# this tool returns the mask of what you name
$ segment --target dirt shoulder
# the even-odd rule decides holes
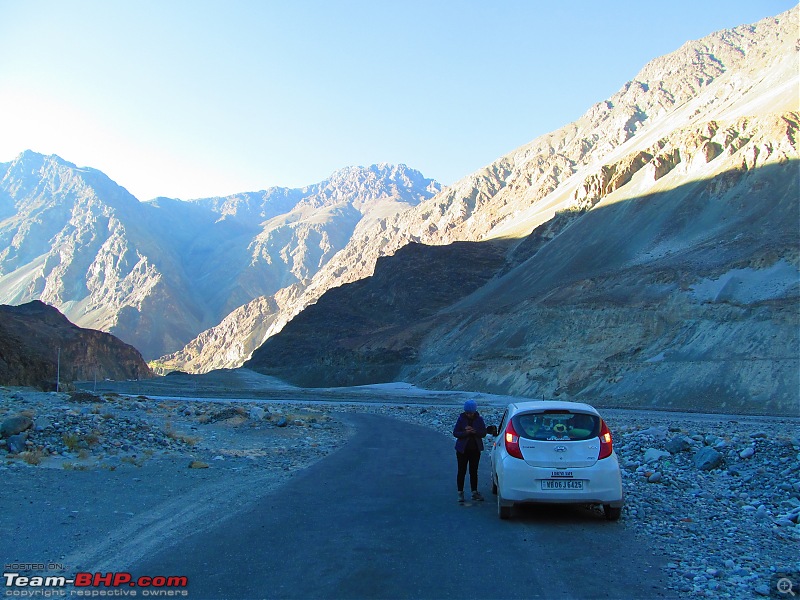
[[[4,565],[53,565],[67,572],[122,569],[164,543],[233,516],[307,466],[345,444],[350,430],[329,410],[300,404],[271,407],[267,404],[160,401],[111,395],[63,394],[44,393],[22,388],[0,388],[0,425],[24,417],[32,423],[26,430],[0,439],[0,471],[5,491],[0,497],[0,528],[10,543],[5,546],[2,558]]]

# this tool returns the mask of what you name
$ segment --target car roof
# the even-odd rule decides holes
[[[587,413],[600,416],[597,410],[589,404],[576,402],[556,400],[539,400],[537,401],[532,401],[516,402],[508,405],[508,409],[513,414],[526,411],[563,410],[567,411]]]

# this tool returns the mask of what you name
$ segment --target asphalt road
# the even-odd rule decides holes
[[[358,429],[349,444],[303,471],[273,494],[265,495],[248,510],[210,530],[195,534],[157,553],[130,570],[137,575],[187,575],[190,598],[292,598],[315,599],[407,598],[411,599],[656,598],[668,597],[660,567],[665,560],[643,545],[623,523],[606,522],[600,514],[580,507],[518,507],[510,521],[499,521],[490,488],[488,456],[481,462],[481,489],[487,502],[460,506],[456,503],[454,442],[429,429],[390,418],[363,414],[348,414],[343,417]]]

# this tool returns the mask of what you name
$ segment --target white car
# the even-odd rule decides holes
[[[503,415],[491,453],[492,481],[492,492],[497,495],[498,514],[501,519],[509,519],[515,503],[564,503],[602,505],[607,520],[618,520],[625,501],[619,463],[613,448],[611,432],[597,411],[588,404],[560,401],[530,401],[510,404]]]

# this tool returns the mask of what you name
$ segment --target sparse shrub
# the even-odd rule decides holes
[[[44,458],[44,454],[42,450],[38,448],[32,451],[25,451],[19,454],[20,458],[28,464],[36,466],[40,464]]]
[[[62,439],[65,445],[70,452],[76,451],[79,447],[80,439],[77,434],[62,433]]]
[[[86,465],[77,465],[74,463],[65,462],[62,466],[63,470],[72,471],[88,471],[89,467]]]
[[[178,431],[173,428],[172,424],[168,421],[165,425],[164,433],[169,438],[186,444],[190,446],[196,445],[200,438],[196,436],[192,436]]]
[[[79,403],[98,403],[104,400],[100,397],[87,391],[76,391],[74,392],[70,392],[69,395],[71,401]]]

